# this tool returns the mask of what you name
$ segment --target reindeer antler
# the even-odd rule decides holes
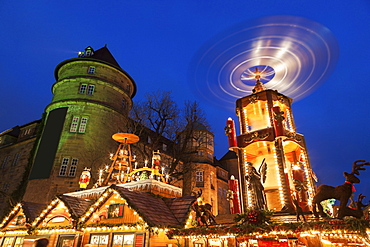
[[[365,165],[370,165],[370,163],[369,162],[365,162],[365,160],[358,160],[354,162],[352,168],[352,174],[354,174],[359,175],[359,171],[361,170],[365,170],[367,169],[362,167]],[[358,164],[358,163],[362,163],[363,164]]]

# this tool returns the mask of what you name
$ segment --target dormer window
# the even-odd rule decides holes
[[[85,50],[85,55],[83,56],[88,57],[89,57],[93,55],[94,53],[94,52],[93,48],[89,46],[89,48],[88,46]]]

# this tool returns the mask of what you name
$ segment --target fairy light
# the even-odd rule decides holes
[[[240,121],[240,126],[241,124],[240,128],[245,130],[245,132],[249,132],[248,124],[247,111],[247,107],[244,107],[242,111],[243,112],[242,117],[242,121]],[[244,123],[244,129],[242,126]]]
[[[266,100],[265,105],[265,113],[264,117],[266,120],[266,126],[267,128],[271,127],[271,123],[270,114],[266,114],[270,112],[269,111],[268,103]]]
[[[291,132],[295,132],[295,129],[293,123],[292,116],[290,112],[290,109],[288,108],[285,109],[287,119],[288,129]]]
[[[311,201],[313,199],[314,195],[314,191],[312,182],[309,169],[308,166],[306,156],[304,151],[302,149],[301,154],[303,166],[303,169],[308,182],[308,192],[310,200]]]
[[[285,199],[284,192],[282,187],[282,183],[280,175],[280,170],[277,155],[277,151],[275,146],[273,146],[273,151],[275,163],[276,174],[277,174],[276,178],[278,182],[278,188],[280,201],[281,205],[284,205],[285,203]]]

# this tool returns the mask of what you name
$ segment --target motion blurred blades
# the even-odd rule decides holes
[[[339,50],[337,42],[333,34],[325,27],[320,24],[305,18],[293,16],[272,16],[258,19],[240,24],[213,38],[197,51],[192,60],[189,71],[190,83],[198,96],[207,100],[213,104],[229,108],[233,108],[236,99],[251,94],[256,80],[254,72],[258,69],[262,73],[260,80],[264,83],[266,88],[275,90],[297,100],[306,96],[323,83],[333,71],[338,60]]]

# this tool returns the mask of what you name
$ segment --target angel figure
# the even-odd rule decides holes
[[[266,209],[266,198],[263,185],[266,181],[266,177],[267,165],[264,158],[257,172],[256,168],[249,162],[248,163],[249,172],[246,178],[246,179],[248,183],[248,189],[252,192],[251,194],[252,200],[254,203],[254,209],[261,210]]]

